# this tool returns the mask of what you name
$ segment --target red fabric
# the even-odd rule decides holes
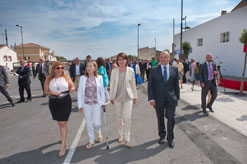
[[[226,79],[221,79],[220,82],[219,86],[222,87],[223,87],[223,81],[224,83],[224,87],[227,88],[236,90],[240,90],[241,81],[237,81]],[[247,91],[247,82],[244,82],[244,91]]]
[[[247,45],[244,45],[243,53],[244,52],[246,52],[247,50]]]

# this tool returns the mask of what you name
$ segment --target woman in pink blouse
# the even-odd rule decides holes
[[[102,76],[98,76],[98,70],[96,62],[92,61],[91,61],[86,64],[85,76],[81,76],[79,84],[78,93],[78,107],[80,112],[84,111],[84,114],[87,126],[87,130],[89,137],[89,142],[86,146],[87,150],[91,149],[94,144],[95,144],[94,135],[94,127],[98,136],[98,142],[101,142],[103,138],[101,132],[101,106],[105,104],[105,95],[103,81]]]

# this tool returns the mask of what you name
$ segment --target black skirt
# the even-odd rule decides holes
[[[72,102],[70,94],[67,95],[61,98],[49,98],[49,107],[53,120],[60,121],[68,121],[71,112],[72,106]]]

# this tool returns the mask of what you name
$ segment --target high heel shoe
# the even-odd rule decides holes
[[[66,145],[65,147],[61,149],[58,155],[59,159],[60,158],[64,157],[66,150]]]

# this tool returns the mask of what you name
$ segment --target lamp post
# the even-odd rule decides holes
[[[180,36],[180,52],[179,57],[181,60],[182,56],[182,37],[183,29],[191,29],[189,28],[191,27],[187,27],[186,24],[186,20],[187,16],[183,17],[183,0],[181,0],[181,21]],[[183,20],[185,20],[185,27],[183,28]]]
[[[24,49],[23,40],[23,36],[22,29],[23,27],[17,24],[16,26],[20,28],[21,30],[21,35],[22,41],[22,45],[23,57],[23,61],[24,59]]]
[[[141,26],[141,24],[138,24],[137,27],[137,53],[139,59],[139,26]]]

